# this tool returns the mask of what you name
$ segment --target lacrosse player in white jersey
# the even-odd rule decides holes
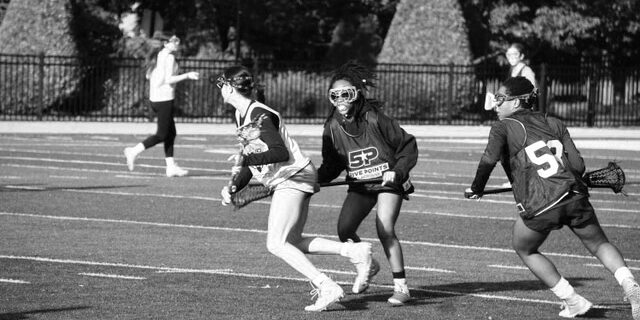
[[[316,169],[308,157],[301,152],[296,141],[290,136],[279,113],[262,103],[253,99],[254,83],[253,76],[247,68],[240,66],[227,68],[220,77],[216,79],[216,84],[220,89],[224,102],[232,105],[235,109],[235,123],[240,130],[251,125],[251,121],[260,121],[259,134],[246,134],[252,139],[243,145],[241,160],[233,159],[238,165],[231,169],[235,176],[231,187],[225,186],[221,192],[223,205],[228,205],[231,201],[231,194],[240,190],[253,178],[274,190],[268,217],[267,248],[271,253],[280,258],[311,281],[313,287],[312,294],[318,298],[313,304],[304,308],[308,311],[322,311],[332,304],[340,300],[344,295],[343,289],[325,274],[318,270],[304,254],[333,254],[347,257],[362,270],[369,270],[371,263],[371,243],[344,243],[316,237],[304,237],[302,233],[307,217],[310,198],[318,189]]]

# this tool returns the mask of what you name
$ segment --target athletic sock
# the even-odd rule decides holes
[[[165,159],[166,165],[169,166],[175,166],[175,162],[173,157],[168,157],[166,158]]]
[[[629,278],[633,280],[634,278],[633,274],[631,272],[628,267],[620,267],[615,271],[614,276],[620,285],[622,285],[623,281]]]
[[[574,289],[571,285],[565,278],[561,277],[561,278],[555,286],[550,289],[557,297],[563,300],[567,300],[569,299],[576,294],[575,290]]]
[[[393,279],[394,285],[406,286],[404,285],[408,284],[406,282],[406,278],[395,278]]]
[[[330,279],[326,274],[322,273],[313,279],[311,279],[312,283],[317,287],[319,287],[321,284],[323,282],[329,279]]]
[[[144,151],[145,149],[144,145],[141,143],[139,143],[132,148],[136,155]]]

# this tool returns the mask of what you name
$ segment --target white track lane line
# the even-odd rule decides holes
[[[84,273],[78,273],[78,275],[94,277],[109,278],[117,279],[132,280],[144,280],[147,278],[142,277],[132,276],[118,275],[114,274],[94,273],[86,273],[82,272]]]
[[[169,223],[151,222],[128,220],[79,217],[45,215],[21,213],[0,212],[0,216],[10,216],[68,221],[93,222],[139,225],[162,227],[195,229],[253,233],[266,234],[267,230],[235,228],[195,225],[175,224]],[[437,247],[451,249],[458,249],[484,251],[507,253],[511,254],[515,253],[513,249],[460,245],[438,243],[419,241],[412,241],[402,240],[401,244],[431,247]],[[589,256],[573,254],[545,252],[545,255],[550,256],[569,258],[587,259],[592,260],[596,258]],[[328,238],[338,238],[334,235],[316,234],[311,233],[304,233],[304,235]],[[378,238],[362,238],[362,240],[369,241],[378,241]],[[625,259],[629,262],[636,262],[640,263],[640,260],[634,259]]]
[[[557,305],[561,305],[559,301],[554,301],[537,299],[521,298],[509,296],[486,294],[481,294],[469,292],[441,290],[418,288],[410,287],[410,291],[417,291],[427,293],[443,294],[455,296],[469,296],[486,299],[494,300],[511,301],[533,303]],[[163,270],[167,269],[172,270],[181,268],[175,268],[144,266],[128,265],[120,263],[111,263],[88,261],[47,258],[41,257],[16,256],[6,255],[0,255],[0,259],[8,259],[34,261],[40,262],[72,264],[91,265],[108,265],[122,267],[138,268]],[[259,274],[242,273],[227,271],[202,270],[201,273],[261,279],[285,280],[292,281],[308,282],[309,280],[305,278],[288,277],[280,276],[270,276]],[[393,285],[382,285],[371,283],[370,287],[387,288],[393,288]],[[601,309],[619,309],[617,307],[594,305],[594,308]],[[350,285],[350,282],[338,281],[341,285]]]
[[[530,270],[526,267],[522,266],[515,266],[497,265],[488,265],[488,267],[493,268],[508,269],[525,270]]]
[[[21,280],[9,279],[4,278],[0,278],[0,283],[4,283],[21,284],[30,284],[30,282]]]

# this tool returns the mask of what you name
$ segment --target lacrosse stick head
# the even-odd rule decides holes
[[[238,128],[236,133],[240,142],[246,145],[249,141],[257,139],[260,137],[260,129],[262,125],[263,120],[267,117],[265,114],[261,114],[254,119],[254,120],[247,124]]]
[[[585,174],[585,181],[589,187],[600,188],[611,188],[614,193],[621,193],[625,183],[625,176],[624,172],[621,167],[614,162],[609,162],[608,166],[604,168],[593,171]]]

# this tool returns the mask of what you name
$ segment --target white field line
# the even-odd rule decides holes
[[[588,264],[584,264],[585,266],[594,267],[604,268],[605,267],[601,264],[592,264],[586,263]],[[640,267],[627,267],[631,270],[640,271]]]
[[[40,257],[19,256],[9,255],[0,255],[0,259],[24,260],[41,262],[52,263],[73,264],[97,266],[115,267],[152,270],[172,272],[183,272],[209,274],[219,274],[233,271],[230,269],[193,269],[185,268],[153,266],[145,265],[140,265],[120,263],[98,262],[90,261],[67,259],[60,259]]]
[[[120,158],[124,157],[120,153],[116,154],[112,153],[95,153],[83,152],[61,151],[40,150],[18,149],[6,149],[0,148],[0,151],[45,154],[54,155],[59,154],[83,156],[102,157],[112,158],[115,157]],[[477,166],[479,159],[469,160],[457,160],[442,158],[420,158],[419,161],[430,162],[438,162],[469,163]],[[452,174],[447,174],[445,175],[438,173],[412,171],[412,177],[435,176],[458,177],[471,179],[470,175]],[[205,150],[205,152],[221,154],[232,154],[236,152],[236,148],[230,145],[226,145],[215,149],[209,150]],[[219,160],[207,158],[180,158],[181,161],[207,162],[216,163],[222,163],[229,164],[229,162],[224,159]],[[625,173],[627,174],[627,180],[639,180],[635,177],[630,175],[632,173],[640,173],[640,170],[632,169],[625,169]],[[150,160],[157,159],[157,157],[153,157],[141,155],[138,159],[148,159]],[[625,160],[636,161],[639,159],[633,158],[624,159],[620,158],[616,158],[617,161],[623,161]],[[35,160],[40,160],[44,161],[49,160],[46,158],[33,157],[28,159]],[[93,147],[94,143],[86,147]],[[75,160],[79,162],[84,160]]]
[[[210,226],[164,223],[128,220],[96,218],[81,217],[59,216],[20,213],[0,212],[0,216],[10,216],[34,218],[67,221],[95,222],[151,226],[158,227],[179,228],[236,232],[241,232],[267,234],[267,230],[235,228]],[[513,254],[515,250],[511,249],[462,245],[457,245],[438,243],[419,241],[412,241],[402,240],[401,244],[434,247],[453,249],[459,249],[496,252]],[[554,256],[567,258],[590,259],[596,259],[592,256],[588,256],[573,254],[545,252],[546,256]],[[314,236],[326,238],[338,238],[334,235],[304,233],[308,236]],[[361,240],[372,241],[377,241],[377,239],[371,238],[364,238]],[[626,259],[630,262],[640,262],[640,260]]]
[[[13,164],[0,164],[3,166],[11,167],[30,168],[52,170],[74,171],[104,173],[120,173],[133,176],[141,175],[154,177],[159,175],[152,173],[132,173],[128,171],[117,171],[106,169],[92,169],[84,168],[62,167],[35,165]],[[412,182],[417,185],[422,184],[440,186],[444,185],[457,186],[462,189],[468,187],[469,183],[462,183],[438,181],[417,180],[413,179]],[[188,167],[188,169],[208,172],[217,172],[228,173],[229,169],[213,169]],[[164,169],[164,166],[157,165],[137,164],[138,167],[155,168]],[[218,177],[186,177],[191,178],[207,179],[220,180],[225,180],[228,178]],[[620,201],[610,200],[604,200],[592,199],[591,202],[617,203]],[[605,191],[599,191],[591,190],[591,194],[611,194],[611,192]],[[416,193],[411,196],[424,197],[437,197],[426,194]],[[467,201],[461,197],[454,197],[441,199]],[[123,166],[125,163],[107,163],[113,166]],[[456,192],[446,191],[435,191],[432,193],[441,193],[443,192],[451,194]],[[640,194],[632,193],[628,193],[629,196],[640,196]],[[55,162],[65,163],[65,160],[55,159]],[[447,175],[441,178],[446,179],[455,175]],[[496,200],[489,200],[485,197],[482,201],[498,201]],[[514,202],[500,201],[496,203],[512,203]],[[44,160],[39,158],[29,158],[35,160]],[[471,180],[471,176],[459,176],[462,177],[467,177]],[[440,174],[436,174],[432,176],[443,176]],[[504,193],[505,196],[511,195],[508,193]],[[78,160],[79,163],[86,163],[81,161]],[[499,187],[497,186],[487,186],[490,187]],[[422,175],[426,177],[430,175]],[[497,197],[495,195],[491,197]]]
[[[95,273],[78,273],[78,275],[88,276],[93,277],[112,278],[116,279],[135,280],[144,280],[147,279],[143,277],[131,276],[117,275],[113,274]]]
[[[136,197],[140,196],[151,197],[200,200],[217,202],[222,200],[219,198],[211,197],[188,196],[169,194],[135,193],[114,191],[92,190],[81,190],[70,188],[63,188],[56,191],[61,191],[81,193],[102,194],[125,196],[132,196]],[[495,217],[483,215],[470,215],[450,213],[415,210],[403,210],[403,213],[408,213],[422,215],[433,215],[450,217],[455,218],[464,218],[492,220],[511,221],[516,220],[512,217]],[[631,229],[640,229],[640,226],[617,224],[601,224],[601,226],[610,228]],[[46,188],[40,187],[30,187],[21,186],[5,185],[4,188],[10,188],[30,190],[46,190]],[[607,208],[597,208],[597,210],[607,211],[630,212],[640,212],[636,210],[631,210]],[[311,203],[309,207],[326,208],[342,208],[338,205],[331,205],[315,204]],[[481,201],[512,205],[512,201],[486,200]],[[256,204],[269,204],[271,203],[267,200],[253,202]],[[465,201],[470,200],[451,197],[450,200]],[[218,177],[218,180],[227,181],[226,177]]]
[[[0,159],[7,159],[27,161],[40,161],[58,163],[86,164],[98,165],[113,166],[123,166],[126,164],[124,163],[97,161],[78,160],[64,159],[38,158],[26,157],[10,157],[0,156]],[[229,172],[228,168],[224,170],[212,169],[202,169],[187,167],[183,167],[189,169],[202,171],[223,172]],[[140,167],[159,168],[165,168],[165,166],[152,165],[140,164],[136,165]]]
[[[79,164],[99,164],[111,166],[117,166],[122,167],[125,163],[113,162],[85,161],[86,160],[72,160],[41,158],[33,157],[6,157],[0,156],[0,159],[31,160],[34,161],[47,161],[57,163],[65,163],[69,162]],[[31,168],[36,168],[52,170],[80,171],[87,172],[97,172],[110,173],[114,172],[125,173],[129,173],[129,171],[114,171],[106,169],[89,169],[83,168],[61,167],[35,165],[13,164],[1,164],[5,166]],[[415,178],[411,181],[417,185],[423,184],[430,185],[440,186],[444,185],[460,187],[462,190],[470,185],[470,183],[437,181],[417,180]],[[439,173],[430,173],[412,172],[412,177],[439,177],[443,179],[447,179],[453,177],[462,178],[466,178],[471,181],[472,175],[448,174],[444,175]],[[228,173],[229,169],[214,169],[195,167],[184,167],[188,169],[207,172],[215,172]],[[163,165],[159,165],[137,164],[138,167],[165,169]],[[591,190],[591,194],[612,194],[609,191]],[[592,202],[616,203],[619,201],[611,200],[596,200],[592,199]],[[219,180],[221,177],[190,177],[193,178],[199,178]],[[433,197],[427,194],[413,194],[419,197]],[[444,198],[442,199],[465,200],[461,197]],[[627,193],[630,197],[640,196],[638,193]],[[157,176],[157,174],[148,173],[145,175],[153,176]],[[627,180],[634,180],[632,176],[627,176]],[[204,160],[193,160],[196,161],[206,161]],[[489,187],[499,187],[497,186],[486,186]],[[229,161],[219,161],[225,163]],[[506,196],[511,193],[505,193]]]
[[[62,154],[84,156],[96,156],[112,158],[115,157],[121,158],[121,155],[109,154],[102,154],[82,152],[55,151],[24,150],[14,149],[0,149],[0,151],[18,152],[43,154]],[[424,172],[412,171],[412,177],[441,177],[444,179],[450,177],[473,179],[469,174],[444,174],[432,172]],[[11,159],[37,161],[64,162],[68,160],[61,159],[36,157],[20,157],[13,156],[9,157],[0,157],[0,158]],[[196,158],[181,158],[182,161],[208,162],[229,164],[229,161],[224,160],[220,160]],[[115,162],[95,162],[83,160],[70,160],[70,162],[78,163],[112,165],[121,166],[123,163]],[[634,172],[640,172],[639,170],[628,169],[624,171],[627,173],[627,180],[637,180],[638,177],[630,176],[629,173]],[[447,162],[460,162],[460,160],[442,159],[427,159],[424,161]],[[236,151],[232,148],[230,149],[219,150],[220,152],[230,154]],[[457,185],[466,186],[467,184],[456,183],[450,185]],[[205,168],[191,168],[193,169],[204,170],[208,170]],[[154,157],[146,157],[146,159],[157,159]],[[145,156],[140,156],[139,159],[145,159]],[[436,182],[430,182],[433,184],[440,184]],[[152,167],[163,167],[161,166],[149,166]],[[421,182],[424,183],[431,183],[429,182]]]
[[[412,270],[428,272],[445,273],[456,273],[456,271],[449,270],[436,268],[422,267],[405,267],[405,269]]]
[[[9,279],[4,278],[0,278],[0,282],[5,283],[22,284],[30,284],[30,282],[21,280]]]
[[[48,177],[52,178],[63,179],[71,179],[82,180],[86,180],[89,178],[82,176],[71,176],[67,175],[63,176],[55,175],[51,175]]]
[[[557,305],[561,304],[560,302],[547,300],[523,298],[509,296],[486,294],[481,294],[469,292],[442,290],[438,290],[410,287],[410,290],[426,293],[430,293],[443,294],[455,296],[469,296],[486,299],[495,300],[509,301],[533,303]],[[76,260],[58,259],[38,257],[0,255],[0,259],[6,259],[23,260],[52,263],[74,264],[89,265],[114,266],[128,268],[137,268],[163,270],[167,269],[172,270],[181,268],[174,268],[145,266],[129,265],[118,263],[111,263],[99,262]],[[271,276],[259,274],[242,273],[229,271],[199,270],[198,273],[203,273],[230,276],[261,279],[267,279],[293,281],[308,282],[308,279],[304,278],[277,276]],[[393,285],[383,285],[371,283],[370,287],[387,288],[393,288]],[[597,305],[593,308],[604,309],[615,309],[614,307]],[[350,285],[350,282],[338,281],[343,285]]]
[[[525,270],[530,270],[526,267],[522,266],[515,266],[497,265],[488,265],[488,267],[495,268],[508,269]]]
[[[457,197],[449,197],[445,196],[431,195],[417,193],[409,196],[414,197],[434,199],[440,200],[459,201],[469,201],[459,196]],[[603,208],[595,206],[596,211],[607,211],[616,212],[635,213],[640,214],[640,210],[632,209]],[[493,203],[514,205],[514,201],[509,201],[489,199],[485,197],[478,201],[482,202]],[[601,203],[606,202],[601,200],[593,200],[589,199],[592,204],[597,203]],[[617,203],[614,201],[610,201],[608,202]]]

